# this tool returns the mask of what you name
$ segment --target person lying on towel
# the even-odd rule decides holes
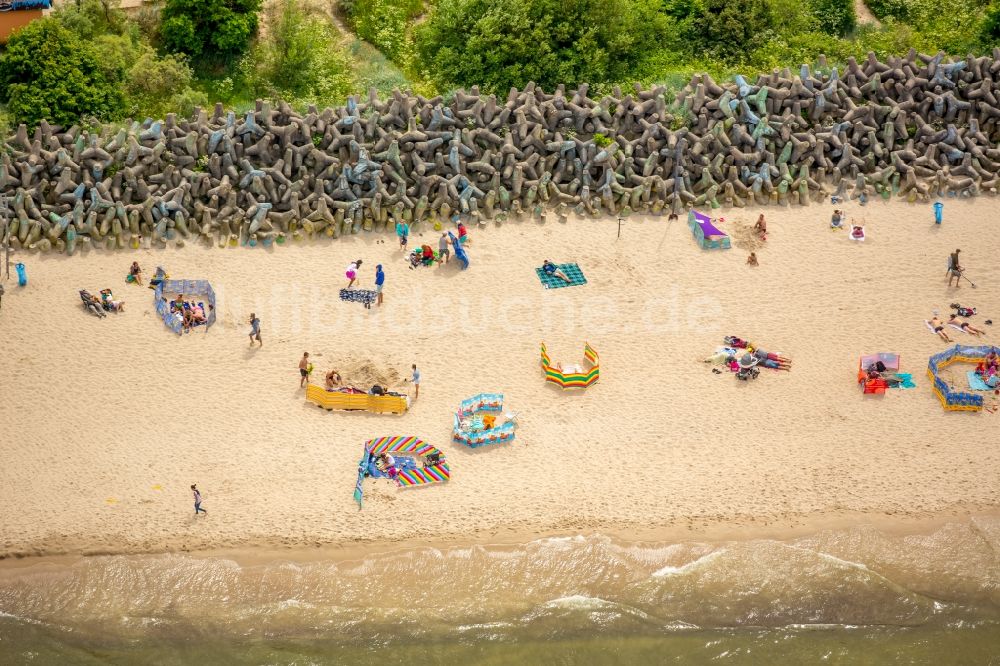
[[[572,282],[561,269],[552,262],[547,259],[543,261],[542,270],[548,275],[560,278],[568,284]]]

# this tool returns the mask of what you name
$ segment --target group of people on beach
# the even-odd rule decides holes
[[[300,375],[300,388],[304,388],[308,382],[314,368],[310,358],[309,352],[304,352],[299,362],[298,367]],[[329,391],[335,390],[343,385],[344,381],[339,371],[335,369],[331,369],[324,377],[324,387]],[[410,382],[414,385],[414,398],[419,397],[419,389],[421,381],[421,373],[415,364],[411,364],[411,377],[403,381]]]
[[[181,325],[184,332],[188,333],[193,327],[207,323],[207,318],[203,303],[185,300],[184,294],[178,294],[174,300],[167,303],[169,311],[174,320]],[[166,302],[166,296],[162,298]]]
[[[976,367],[975,372],[987,387],[995,389],[1000,387],[1000,358],[995,350],[991,350],[984,359]]]

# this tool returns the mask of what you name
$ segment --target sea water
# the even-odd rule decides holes
[[[889,535],[870,527],[836,530],[786,541],[764,539],[710,543],[625,543],[600,535],[541,539],[518,545],[407,549],[342,559],[297,555],[250,560],[186,555],[105,556],[0,568],[0,664],[627,664],[631,666],[674,663],[903,664],[1000,664],[1000,518],[981,518],[944,525],[927,534]]]

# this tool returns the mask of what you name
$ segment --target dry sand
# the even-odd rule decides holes
[[[862,245],[827,227],[832,206],[765,210],[771,231],[756,268],[745,266],[746,250],[700,251],[683,220],[631,218],[617,241],[614,219],[511,223],[472,230],[471,266],[408,270],[391,236],[381,243],[374,235],[267,250],[200,248],[23,258],[31,284],[22,290],[9,281],[0,316],[0,456],[0,555],[331,545],[346,548],[373,542],[483,540],[596,531],[641,538],[735,527],[756,530],[833,520],[922,519],[996,510],[998,502],[997,414],[945,413],[924,375],[928,355],[946,347],[922,322],[955,300],[1000,321],[995,200],[946,201],[944,226],[934,227],[931,206],[876,202],[847,210],[867,218],[868,240]],[[327,412],[305,402],[296,363],[306,349],[316,361],[315,382],[333,366],[349,380],[400,382],[415,361],[423,373],[422,395],[404,417]],[[363,511],[351,499],[364,440],[388,434],[416,434],[447,452],[453,478],[448,485],[400,491],[385,481],[368,481]],[[155,316],[150,290],[122,283],[133,257],[150,273],[160,263],[176,278],[208,278],[219,295],[219,324],[178,338]],[[479,391],[502,391],[522,423],[515,443],[474,453],[450,443],[451,414],[462,399]],[[752,384],[714,373],[700,361],[731,333],[795,359],[792,373],[765,371]],[[858,354],[897,350],[919,388],[864,399],[855,385]],[[537,357],[541,340],[556,360],[579,364],[585,340],[601,353],[602,380],[586,392],[563,392],[542,382]],[[337,300],[347,263],[362,256],[361,284],[370,287],[377,262],[386,266],[386,306],[373,311]],[[546,259],[579,262],[590,283],[582,287],[543,291],[532,268]],[[76,291],[110,287],[127,302],[125,313],[99,320],[82,311]],[[946,287],[945,260],[956,246],[979,289]],[[246,318],[254,310],[263,321],[264,348],[248,350]],[[754,222],[757,210],[725,210],[723,229]],[[188,486],[198,482],[209,516],[194,519]],[[436,244],[436,233],[410,239]],[[985,340],[1000,342],[995,325]]]

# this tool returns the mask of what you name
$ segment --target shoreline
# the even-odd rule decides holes
[[[423,549],[452,550],[479,546],[494,549],[507,549],[542,540],[602,536],[617,543],[635,546],[654,544],[699,544],[716,545],[732,542],[776,541],[783,542],[827,532],[869,527],[888,537],[926,536],[947,524],[971,522],[979,518],[1000,518],[1000,505],[940,512],[929,515],[899,515],[882,512],[825,512],[795,519],[780,517],[764,520],[756,519],[754,525],[731,521],[721,521],[701,529],[675,526],[643,529],[631,528],[582,528],[573,532],[564,530],[502,531],[474,538],[445,535],[428,538],[409,538],[398,541],[355,541],[347,543],[294,543],[282,546],[264,539],[255,544],[157,550],[123,549],[114,551],[15,553],[0,554],[0,571],[11,571],[49,565],[69,565],[89,558],[176,555],[205,559],[229,559],[245,567],[277,561],[304,562],[324,561],[351,562],[373,556],[382,557]]]

